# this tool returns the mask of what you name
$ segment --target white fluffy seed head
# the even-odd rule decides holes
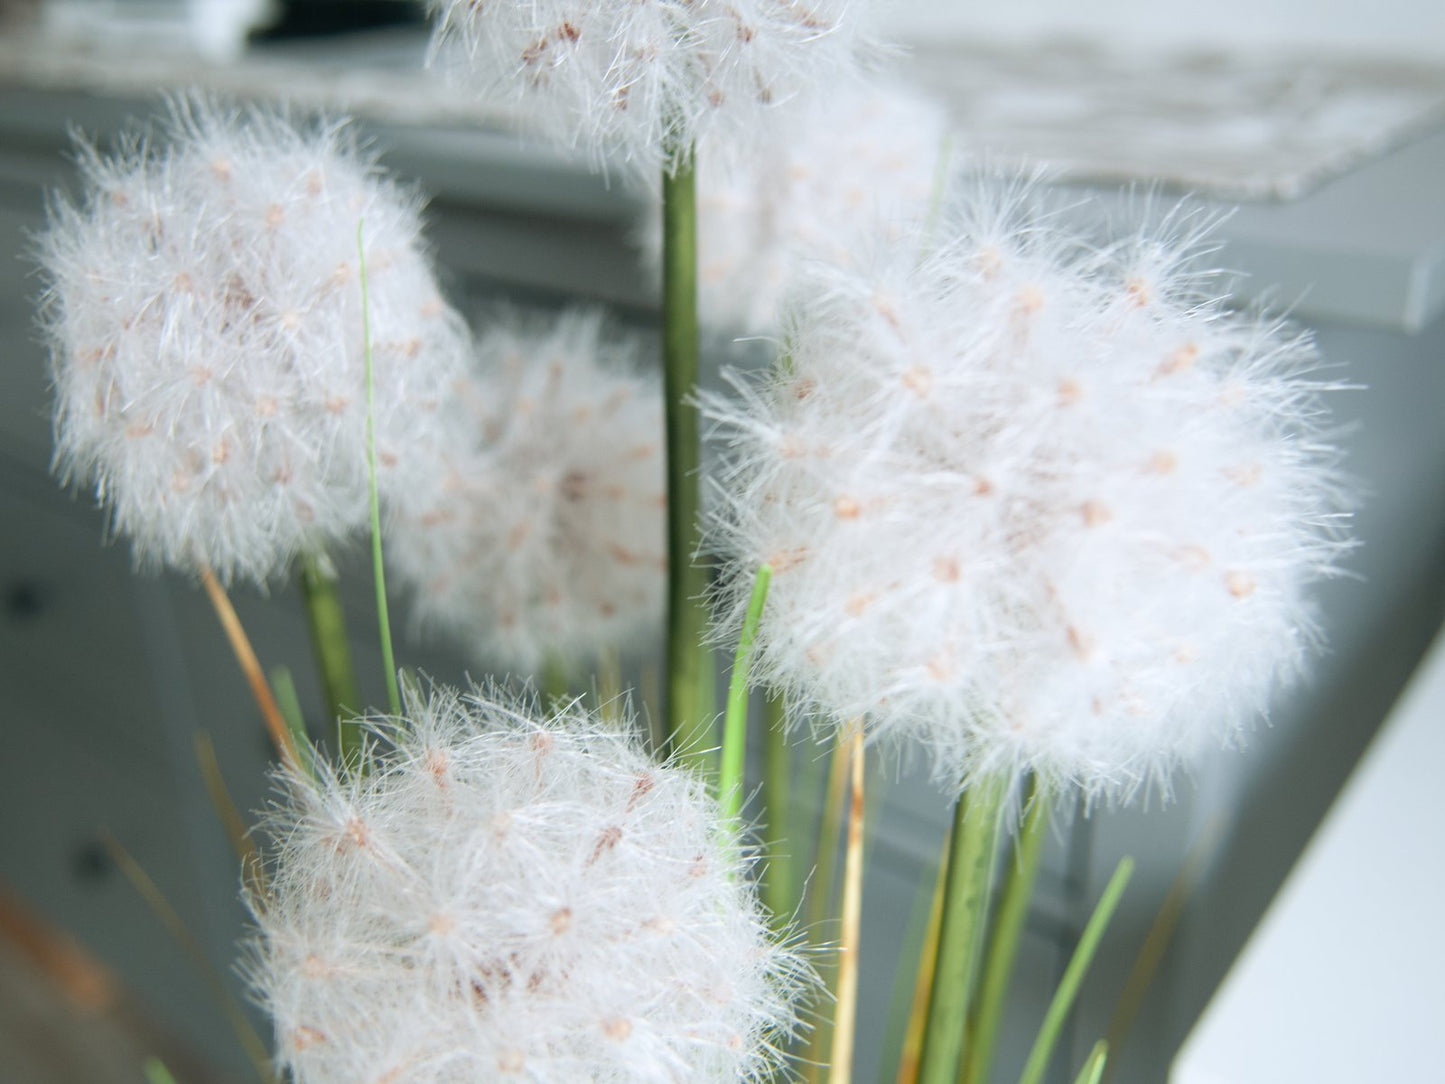
[[[1202,239],[1185,211],[1123,243],[1100,249],[1042,209],[1028,185],[977,184],[928,246],[923,239],[881,245],[849,270],[814,265],[794,296],[785,339],[785,363],[735,401],[712,398],[707,408],[733,443],[716,539],[730,561],[729,609],[736,624],[757,564],[769,562],[775,574],[758,646],[758,673],[831,722],[866,716],[872,734],[923,738],[948,784],[1029,769],[1097,796],[1126,797],[1208,742],[1229,738],[1265,707],[1274,685],[1297,669],[1313,636],[1306,586],[1332,570],[1344,543],[1335,451],[1322,440],[1317,357],[1309,338],[1276,322],[1231,311],[1209,291],[1219,281],[1194,269]]]
[[[131,538],[138,564],[213,568],[221,577],[265,581],[301,551],[318,551],[364,522],[367,502],[366,409],[358,231],[363,222],[378,405],[377,427],[382,485],[387,486],[392,443],[435,413],[466,354],[466,328],[442,301],[421,243],[418,200],[378,177],[341,126],[299,127],[284,117],[258,110],[230,111],[195,100],[175,104],[165,130],[152,141],[134,140],[113,159],[82,149],[83,201],[57,203],[39,252],[49,283],[42,316],[52,352],[57,470],[67,480],[93,483],[118,532]]]
[[[684,769],[652,763],[632,738],[572,708],[543,720],[528,703],[442,690],[411,698],[405,719],[377,726],[377,739],[394,745],[366,773],[289,775],[265,826],[271,841],[266,895],[252,901],[258,927],[247,969],[276,1026],[278,1064],[296,1084],[425,1084],[479,1080],[588,1081],[762,1080],[780,1063],[774,1042],[793,1029],[797,998],[812,985],[807,965],[773,934],[747,877],[748,858],[702,782]]]
[[[873,221],[894,221],[898,230],[924,219],[932,200],[940,156],[944,154],[948,120],[941,104],[897,81],[853,78],[831,88],[826,98],[791,114],[746,161],[731,162],[704,144],[698,159],[698,220],[699,308],[705,323],[732,332],[773,333],[777,328],[779,301],[788,288],[794,267],[813,258],[845,267]],[[648,206],[639,229],[645,259],[654,269],[660,265],[661,219],[656,206]]]
[[[681,164],[699,140],[738,150],[750,142],[780,107],[813,91],[854,66],[866,40],[857,0],[536,0],[528,3],[475,3],[470,0],[429,0],[436,19],[433,50],[454,73],[485,92],[507,94],[521,104],[530,120],[558,140],[583,147],[595,156],[614,151],[649,176]]]
[[[610,326],[599,311],[573,310],[551,320],[501,312],[478,337],[476,378],[464,400],[472,406],[465,433],[410,448],[406,455],[431,462],[391,516],[387,553],[402,581],[412,589],[419,622],[449,628],[492,664],[535,675],[547,660],[585,662],[609,647],[623,650],[654,641],[661,629],[667,579],[665,450],[660,380],[640,366],[648,345],[642,337]]]

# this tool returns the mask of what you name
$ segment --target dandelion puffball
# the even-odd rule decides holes
[[[821,86],[852,67],[863,37],[859,0],[614,0],[538,0],[526,3],[429,0],[436,19],[434,47],[469,82],[519,100],[531,120],[554,137],[598,153],[612,150],[650,174],[680,164],[694,142],[707,137],[723,148],[750,140],[778,107]]]
[[[734,622],[760,562],[775,571],[757,651],[757,672],[830,721],[864,718],[872,734],[919,737],[933,752],[938,774],[952,784],[1029,769],[1100,796],[1126,796],[1207,742],[1227,739],[1265,707],[1274,684],[1297,668],[1312,637],[1306,585],[1330,570],[1342,547],[1336,453],[1322,442],[1317,356],[1307,335],[1224,307],[1215,275],[1195,270],[1202,239],[1184,211],[1124,242],[1100,248],[1041,209],[1027,186],[977,185],[927,246],[922,238],[878,247],[849,269],[813,265],[793,296],[780,366],[736,401],[710,399],[709,412],[733,441],[717,544],[728,553]]]
[[[661,380],[641,367],[651,352],[642,337],[608,325],[599,311],[573,310],[552,319],[500,312],[478,337],[476,377],[467,400],[473,408],[469,431],[444,442],[429,441],[409,448],[416,483],[394,509],[388,529],[388,557],[414,596],[417,620],[450,629],[492,664],[536,675],[547,661],[587,661],[608,648],[625,649],[661,634],[667,578],[665,453]]]
[[[49,281],[43,317],[52,353],[57,468],[65,477],[93,482],[117,532],[130,537],[139,563],[212,568],[222,577],[265,581],[301,551],[317,551],[364,523],[367,505],[366,398],[358,229],[364,231],[383,486],[395,453],[386,449],[437,411],[466,356],[466,329],[443,302],[422,249],[417,199],[380,179],[338,126],[300,129],[283,117],[257,110],[229,112],[194,100],[174,107],[164,136],[156,144],[134,143],[113,158],[82,151],[83,202],[58,202],[39,254]]]
[[[788,116],[755,155],[739,162],[711,153],[707,144],[698,158],[698,229],[699,307],[705,323],[728,330],[767,334],[777,330],[777,303],[788,287],[793,267],[816,257],[842,266],[850,260],[857,240],[878,218],[890,219],[900,232],[925,218],[936,183],[940,157],[946,152],[947,117],[941,104],[904,84],[880,79],[852,79],[833,87],[825,100]],[[661,219],[656,207],[648,206],[640,231],[644,253],[651,266],[660,266]]]
[[[275,1022],[279,1063],[297,1084],[522,1080],[540,1082],[762,1080],[779,1060],[772,1042],[792,1028],[795,998],[808,987],[806,966],[771,933],[748,877],[736,830],[724,824],[704,782],[681,768],[655,765],[628,737],[573,708],[545,721],[531,717],[527,706],[438,690],[383,735],[396,744],[364,773],[290,777],[266,826],[273,842],[266,894],[254,903],[258,932],[249,963],[254,985]]]

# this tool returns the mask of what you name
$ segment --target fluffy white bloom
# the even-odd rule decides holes
[[[589,660],[607,646],[626,647],[660,632],[666,589],[666,493],[662,393],[655,369],[645,375],[639,364],[650,352],[641,337],[610,328],[599,311],[569,311],[554,319],[501,313],[477,339],[477,376],[465,401],[473,408],[467,432],[407,449],[417,483],[397,505],[388,530],[388,556],[414,594],[417,618],[452,629],[494,664],[536,674],[546,659]]]
[[[380,179],[338,126],[300,129],[282,117],[258,111],[230,113],[194,101],[176,107],[161,141],[131,145],[112,159],[82,152],[83,203],[58,202],[40,254],[50,282],[43,316],[52,351],[57,469],[66,477],[93,482],[118,532],[131,537],[139,563],[211,567],[221,576],[263,580],[282,570],[299,550],[319,550],[364,521],[367,506],[366,407],[357,227],[364,222],[383,485],[398,442],[437,410],[466,356],[466,328],[442,301],[421,244],[418,200]]]
[[[917,223],[927,215],[947,132],[947,117],[940,103],[899,82],[851,79],[831,89],[826,99],[803,111],[791,114],[758,152],[744,161],[730,162],[704,146],[698,165],[699,308],[704,322],[729,330],[762,333],[776,330],[778,303],[797,264],[814,257],[845,266],[872,222]],[[660,265],[661,218],[654,206],[642,218],[640,233],[645,256],[653,267]]]
[[[734,442],[720,539],[730,558],[734,622],[761,561],[776,572],[758,645],[760,673],[835,722],[863,716],[872,733],[923,738],[948,783],[1029,768],[1097,795],[1125,796],[1207,741],[1226,739],[1265,706],[1273,685],[1297,667],[1312,636],[1305,586],[1330,569],[1342,546],[1334,451],[1319,440],[1321,385],[1305,377],[1318,361],[1309,337],[1215,301],[1218,277],[1195,269],[1203,235],[1186,211],[1103,250],[1039,209],[1028,187],[978,186],[928,247],[919,237],[879,247],[850,270],[814,265],[794,298],[780,367],[736,403],[714,398],[709,409]]]
[[[364,774],[290,776],[266,827],[273,843],[266,896],[253,902],[259,930],[249,967],[258,994],[275,1019],[279,1064],[297,1084],[369,1084],[520,1080],[543,1083],[761,1080],[780,1060],[772,1042],[794,1027],[794,1003],[810,983],[807,966],[772,934],[746,874],[749,861],[701,780],[681,768],[656,765],[626,735],[604,727],[575,707],[547,721],[533,718],[529,706],[438,690],[427,703],[414,696],[406,718],[383,732],[396,745]]]
[[[861,45],[861,0],[537,0],[475,3],[470,0],[429,0],[437,19],[433,45],[470,81],[488,91],[508,93],[523,103],[529,118],[559,140],[583,146],[595,154],[615,150],[650,174],[675,165],[694,142],[705,138],[732,148],[753,137],[776,107],[813,90],[850,68]]]

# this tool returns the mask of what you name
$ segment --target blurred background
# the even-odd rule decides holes
[[[74,185],[70,132],[81,130],[105,148],[130,120],[156,113],[162,93],[198,83],[228,94],[354,113],[392,171],[430,193],[429,224],[453,300],[465,309],[498,297],[549,308],[580,298],[608,303],[624,321],[650,327],[657,307],[631,239],[643,197],[570,156],[521,138],[504,103],[464,100],[422,72],[427,30],[418,4],[367,0],[6,0],[0,6],[0,658],[0,1079],[28,1082],[141,1081],[143,1056],[161,1053],[183,1083],[256,1078],[196,955],[239,997],[233,942],[245,926],[234,862],[196,763],[194,733],[205,730],[241,809],[264,803],[269,749],[243,681],[201,594],[184,578],[133,576],[126,546],[103,544],[103,519],[86,494],[65,494],[51,477],[46,362],[33,321],[39,284],[28,251],[49,191]],[[1420,0],[1374,3],[1107,0],[1084,6],[1051,0],[990,5],[900,0],[892,29],[912,51],[909,71],[947,102],[963,159],[1044,163],[1063,183],[1106,193],[1132,182],[1237,211],[1225,222],[1223,264],[1243,271],[1245,299],[1266,292],[1314,331],[1334,377],[1363,389],[1333,396],[1351,473],[1363,490],[1350,572],[1318,592],[1329,651],[1240,750],[1222,751],[1178,784],[1169,804],[1081,814],[1052,833],[998,1062],[1017,1067],[1091,905],[1121,855],[1134,854],[1140,867],[1091,975],[1052,1080],[1067,1081],[1096,1036],[1122,1038],[1112,1079],[1147,1084],[1168,1079],[1169,1065],[1439,627],[1445,593],[1445,144],[1445,6]],[[901,1024],[887,1007],[908,981],[921,884],[929,887],[949,803],[912,765],[878,762],[875,794],[883,794],[865,904],[860,1079],[887,1079]],[[292,592],[236,592],[237,607],[265,662],[291,664],[309,714],[321,715],[304,616]],[[368,570],[357,552],[343,557],[343,584],[366,692],[382,701]],[[195,939],[189,954],[117,868],[108,834],[138,859]],[[443,679],[482,669],[434,644],[403,642],[401,660]],[[1161,913],[1172,933],[1142,997],[1126,981]],[[705,381],[740,351],[713,343]]]

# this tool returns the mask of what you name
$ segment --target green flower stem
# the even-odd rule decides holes
[[[1060,1032],[1077,996],[1081,983],[1133,872],[1133,858],[1125,856],[1120,862],[1086,925],[1047,1011],[1020,1078],[1020,1084],[1038,1084],[1042,1079]]]
[[[353,665],[343,609],[335,578],[313,554],[302,559],[300,582],[317,663],[327,707],[328,726],[339,725],[341,753],[344,760],[350,761],[359,753],[360,729],[355,718],[362,706]]]
[[[791,921],[797,906],[789,824],[789,810],[791,771],[790,747],[785,727],[785,702],[782,693],[773,693],[767,697],[765,716],[763,792],[764,812],[764,852],[766,856],[764,891],[765,902],[775,921],[780,927]]]
[[[918,1079],[921,1084],[956,1084],[963,1051],[970,996],[982,941],[982,930],[986,917],[994,841],[1003,787],[999,781],[986,780],[973,783],[958,800],[949,846],[943,915]]]
[[[1084,1065],[1075,1080],[1075,1084],[1100,1084],[1104,1076],[1109,1048],[1108,1042],[1101,1039],[1096,1043]]]
[[[709,618],[705,599],[708,583],[706,568],[693,560],[699,549],[699,477],[700,442],[697,407],[691,400],[697,380],[698,362],[696,183],[691,155],[681,155],[674,171],[663,176],[662,299],[664,380],[667,453],[669,582],[668,623],[668,673],[665,694],[665,711],[672,752],[685,762],[704,770],[710,766],[715,695],[711,653],[704,643]]]
[[[753,648],[773,571],[765,564],[759,567],[741,631],[730,678],[724,722],[722,752],[718,786],[718,794],[725,822],[735,822],[740,815],[744,781],[746,738],[750,687],[749,680]]]
[[[375,394],[373,360],[369,315],[369,286],[365,260],[364,223],[358,222],[357,236],[367,399],[367,441],[370,523],[373,570],[380,639],[386,678],[389,711],[394,716],[401,716],[401,705],[396,666],[390,629],[383,560],[376,458],[375,425]]]
[[[1048,824],[1048,801],[1035,782],[1007,872],[991,934],[971,1031],[972,1043],[965,1056],[962,1084],[983,1084],[988,1080],[992,1059],[1022,932],[1033,892]]]
[[[176,1080],[162,1061],[158,1057],[150,1056],[144,1060],[143,1068],[148,1084],[177,1084]]]

